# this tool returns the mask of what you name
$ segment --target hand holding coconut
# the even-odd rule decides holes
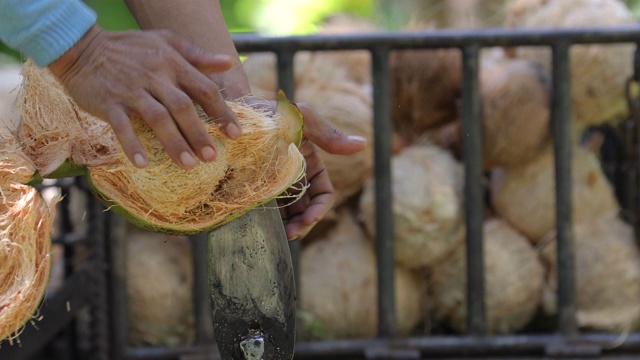
[[[192,101],[199,103],[206,114],[218,124],[225,135],[232,139],[240,136],[240,127],[236,116],[225,103],[216,83],[207,77],[203,72],[222,72],[234,66],[231,57],[224,55],[216,55],[201,49],[168,31],[153,31],[105,32],[95,24],[70,50],[49,65],[49,69],[59,78],[78,105],[88,112],[108,122],[111,126],[129,160],[138,168],[148,165],[148,158],[134,130],[130,117],[136,113],[149,125],[173,161],[185,170],[196,166],[197,158],[206,162],[214,160],[216,155],[213,139],[205,130]]]

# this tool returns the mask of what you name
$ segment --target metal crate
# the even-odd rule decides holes
[[[365,49],[371,52],[373,81],[377,235],[376,254],[378,259],[379,317],[378,337],[374,339],[307,342],[302,339],[296,344],[296,359],[325,358],[409,359],[430,358],[528,358],[553,357],[640,358],[640,333],[630,333],[620,341],[618,334],[579,332],[576,322],[576,297],[574,279],[574,251],[572,246],[570,118],[571,114],[569,61],[569,48],[575,44],[602,43],[632,43],[640,46],[640,27],[529,30],[522,29],[444,30],[429,32],[263,38],[250,35],[234,36],[238,52],[272,52],[276,53],[280,87],[290,96],[294,94],[293,59],[296,52],[306,50],[316,51]],[[479,57],[481,48],[493,46],[542,46],[551,48],[553,53],[552,90],[552,131],[555,142],[559,287],[557,327],[551,334],[489,335],[485,332],[482,228],[485,206],[482,182],[481,104],[479,90]],[[462,52],[463,88],[463,125],[466,135],[463,147],[464,155],[468,277],[468,333],[463,335],[441,335],[398,338],[395,330],[393,261],[390,163],[392,130],[388,54],[392,50],[458,48]],[[83,350],[92,359],[218,359],[212,333],[206,276],[206,244],[201,235],[193,238],[195,270],[195,303],[197,338],[193,346],[181,348],[131,348],[127,346],[126,286],[124,280],[126,251],[123,220],[105,212],[92,200],[91,235],[86,238],[93,254],[87,267],[72,271],[65,287],[42,309],[45,319],[37,324],[41,329],[37,331],[28,326],[21,338],[22,348],[1,345],[0,359],[20,360],[35,359],[84,359],[78,349],[83,349],[72,323],[75,313],[62,310],[66,298],[90,309],[93,332]],[[640,115],[640,99],[629,99],[633,115],[616,133],[619,151],[608,157],[604,169],[614,182],[628,221],[638,229],[640,202],[639,149],[640,127],[636,121]],[[61,331],[70,332],[66,336],[68,355],[47,358],[42,349],[51,349]],[[291,243],[294,268],[298,267],[299,243]],[[640,50],[636,50],[635,61],[635,81],[640,80]]]

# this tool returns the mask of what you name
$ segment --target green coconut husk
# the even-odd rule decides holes
[[[48,206],[35,188],[23,184],[32,178],[36,170],[29,158],[19,150],[11,137],[1,137],[0,142],[0,308],[0,340],[7,339],[11,342],[18,337],[24,324],[34,317],[45,291],[49,277],[51,261],[50,256],[51,243],[50,236],[55,215],[55,204],[61,199],[56,195]]]
[[[22,103],[23,117],[18,137],[25,152],[36,164],[40,175],[45,178],[71,176],[84,173],[93,192],[107,207],[138,226],[154,231],[176,234],[191,234],[211,230],[278,196],[288,196],[285,191],[304,176],[305,162],[297,147],[301,143],[303,128],[302,115],[282,92],[278,93],[277,109],[275,113],[261,107],[248,105],[242,101],[227,101],[227,105],[235,112],[243,129],[243,135],[237,140],[229,140],[204,112],[200,111],[201,119],[216,145],[217,157],[214,162],[200,163],[190,170],[185,170],[173,163],[150,128],[140,118],[132,117],[132,123],[149,157],[149,165],[142,169],[134,167],[126,157],[108,124],[86,113],[76,105],[53,76],[46,70],[27,63],[24,70],[25,80]]]

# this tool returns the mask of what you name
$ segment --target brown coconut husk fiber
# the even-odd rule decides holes
[[[23,184],[30,180],[35,171],[35,167],[27,157],[19,151],[10,138],[1,138],[0,143],[0,212],[0,340],[7,338],[11,341],[18,337],[22,327],[36,312],[45,291],[50,270],[50,235],[55,214],[55,204],[59,201],[59,197],[52,200],[52,205],[48,206],[35,188]]]
[[[142,169],[135,168],[126,157],[109,126],[78,108],[48,71],[31,66],[25,72],[22,130],[20,140],[28,155],[33,156],[42,175],[51,174],[64,162],[85,167],[94,193],[113,210],[138,225],[151,230],[183,234],[200,232],[220,225],[281,194],[304,176],[305,161],[296,146],[302,131],[302,117],[292,104],[284,105],[286,116],[281,113],[272,114],[269,110],[233,101],[226,102],[236,114],[243,129],[243,134],[239,139],[231,140],[224,136],[216,124],[201,111],[201,119],[214,139],[217,150],[217,160],[207,163],[201,163],[189,170],[183,170],[171,161],[152,131],[139,117],[131,118],[135,129],[148,155],[149,165]],[[54,158],[45,157],[55,150]]]
[[[130,229],[127,244],[127,287],[129,322],[129,344],[133,346],[167,346],[190,345],[195,339],[195,323],[193,307],[193,264],[189,240],[185,237],[172,237],[138,229]]]
[[[498,168],[494,169],[491,174],[491,200],[494,210],[502,217],[531,240],[537,242],[556,227],[555,174],[553,144],[549,144],[533,161],[519,166],[506,169]],[[576,145],[572,149],[572,212],[574,221],[578,221],[601,217],[616,217],[620,208],[615,197],[612,186],[604,174],[599,160],[593,152]]]
[[[324,81],[318,81],[306,84],[297,89],[296,94],[298,100],[310,104],[322,119],[327,121],[337,128],[350,135],[358,135],[367,139],[367,145],[364,150],[349,156],[331,154],[321,149],[318,150],[328,172],[335,191],[335,206],[342,204],[345,200],[359,192],[367,179],[371,176],[373,167],[373,119],[372,100],[370,94],[361,87],[349,82],[332,83]]]
[[[503,220],[499,219],[486,220],[483,228],[484,241],[485,298],[487,329],[490,333],[513,333],[525,327],[534,316],[541,300],[544,281],[544,268],[538,257],[537,251],[523,235],[519,233]],[[466,247],[463,243],[450,255],[433,267],[429,285],[430,301],[437,319],[446,323],[458,331],[464,331],[466,327],[467,302],[466,297],[467,274],[466,257]]]
[[[300,262],[302,317],[305,322],[304,331],[310,339],[372,338],[376,335],[378,321],[376,260],[372,243],[350,213],[341,211],[337,225],[322,238],[311,243],[302,250]],[[395,267],[395,292],[397,329],[400,336],[408,336],[422,319],[422,308],[424,288],[423,280],[404,268]]]
[[[640,258],[633,229],[630,225],[617,218],[600,218],[574,223],[573,230],[574,241],[576,293],[577,298],[576,309],[577,322],[580,327],[600,331],[627,332],[636,330],[640,322]],[[547,282],[544,299],[544,309],[549,315],[556,314],[557,288],[557,274],[555,233],[551,233],[541,245],[543,257],[548,267]]]
[[[625,119],[629,111],[625,97],[625,84],[633,72],[633,54],[635,46],[630,44],[590,44],[571,46],[570,53],[571,87],[574,124],[577,130],[607,121],[619,121]],[[508,3],[507,26],[519,28],[569,28],[617,26],[635,24],[636,20],[622,0],[513,0]],[[515,52],[517,57],[536,61],[543,65],[547,71],[551,70],[551,50],[543,47],[518,47]]]
[[[430,266],[454,249],[464,239],[465,229],[464,219],[463,186],[464,181],[462,166],[450,153],[434,145],[412,145],[391,158],[392,190],[392,209],[394,224],[394,239],[395,257],[398,264],[408,268],[418,268]],[[359,208],[362,219],[368,233],[374,235],[376,230],[375,207],[375,186],[373,178],[364,187],[360,200]]]

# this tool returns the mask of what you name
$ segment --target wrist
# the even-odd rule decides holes
[[[57,59],[52,62],[48,65],[49,70],[59,79],[62,79],[69,71],[78,60],[82,54],[86,52],[90,48],[91,44],[95,41],[96,37],[100,36],[103,31],[98,25],[93,25],[70,49]]]

